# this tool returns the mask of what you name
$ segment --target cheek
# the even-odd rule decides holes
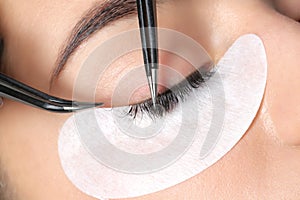
[[[68,199],[63,193],[68,194],[68,189],[72,188],[67,179],[63,176],[57,154],[57,146],[58,130],[67,116],[57,115],[53,114],[24,105],[6,100],[4,105],[1,109],[0,122],[0,142],[1,162],[7,171],[8,176],[11,181],[11,186],[18,191],[18,195],[25,199]],[[57,189],[57,182],[64,186]]]
[[[295,91],[298,91],[300,86],[299,81],[299,74],[297,79],[292,79],[291,76],[295,77],[297,75],[293,74],[285,78],[281,77],[278,79],[282,80],[277,84],[277,87],[268,91],[266,101],[268,105],[266,106],[269,108],[269,112],[273,121],[274,127],[275,127],[277,136],[281,139],[282,142],[288,145],[295,146],[300,146],[300,108],[299,104],[300,100],[300,95]]]
[[[300,108],[299,104],[300,100],[299,90],[300,86],[300,76],[299,67],[300,47],[299,42],[300,28],[300,24],[295,23],[288,21],[284,18],[274,17],[274,21],[271,21],[270,30],[269,34],[264,35],[270,69],[268,75],[268,81],[265,100],[267,112],[268,112],[273,125],[268,129],[274,130],[274,134],[284,143],[288,145],[300,145]],[[286,27],[283,29],[280,27]]]

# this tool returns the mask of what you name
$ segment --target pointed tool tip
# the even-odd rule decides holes
[[[88,109],[99,107],[104,105],[104,103],[94,103],[80,102],[76,102],[75,104],[75,101],[72,107],[65,107],[65,110],[74,111],[74,112],[77,111]]]
[[[95,103],[95,107],[99,107],[104,105],[104,103]]]
[[[153,106],[155,109],[156,107],[156,95],[154,87],[151,83],[150,85],[150,89],[151,95]]]
[[[152,77],[151,79],[152,83],[151,81],[152,91],[152,98],[155,106],[156,103],[156,100],[158,92],[158,88],[157,79],[158,70],[155,68],[156,69],[152,69],[151,71]]]
[[[83,102],[73,101],[72,104],[73,106],[78,107],[97,107],[102,106],[105,104],[101,102]]]

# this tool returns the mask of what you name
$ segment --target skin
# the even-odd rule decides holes
[[[300,19],[300,3],[296,0],[246,0],[242,1],[238,0],[187,0],[169,2],[158,8],[160,27],[170,28],[185,33],[203,45],[214,61],[218,61],[236,39],[245,33],[254,33],[260,36],[265,45],[269,67],[267,88],[261,107],[253,123],[241,141],[222,159],[202,173],[184,182],[166,190],[135,199],[139,200],[156,199],[298,199],[300,194],[300,95],[299,91],[300,83],[299,59],[300,55],[300,24],[296,21]],[[66,36],[85,11],[92,5],[94,1],[84,0],[73,1],[33,0],[22,1],[4,0],[0,2],[0,34],[5,40],[5,48],[3,60],[4,72],[18,80],[48,93],[68,98],[72,97],[72,86],[82,62],[96,45],[123,31],[138,27],[136,18],[124,19],[104,29],[83,45],[80,49],[69,61],[65,70],[49,91],[49,80],[61,45],[65,42]],[[89,200],[94,199],[79,191],[69,182],[60,165],[57,147],[59,129],[70,115],[61,115],[50,113],[4,99],[4,105],[0,111],[0,162],[18,199],[45,200]],[[142,63],[141,53],[136,52],[132,54],[134,59],[124,58],[112,65],[103,76],[100,82],[107,83],[106,88],[97,98],[109,104],[114,85],[120,77]],[[166,54],[161,54],[161,61],[170,64]],[[188,73],[182,68],[177,70],[184,74]],[[139,101],[146,96],[142,95],[134,101]],[[121,68],[122,63],[127,63],[126,68]]]

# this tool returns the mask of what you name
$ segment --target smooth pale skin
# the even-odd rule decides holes
[[[247,33],[254,33],[262,38],[267,52],[269,68],[267,88],[261,108],[254,122],[240,142],[230,152],[214,165],[195,177],[185,182],[163,191],[135,199],[236,199],[299,199],[300,189],[300,83],[300,25],[297,21],[300,17],[300,2],[296,0],[242,0],[175,0],[158,7],[160,26],[183,32],[202,44],[217,63],[230,45],[240,36]],[[94,199],[78,191],[68,180],[61,168],[57,150],[57,142],[60,128],[69,115],[53,114],[4,99],[4,105],[0,111],[0,159],[4,169],[8,175],[11,187],[17,191],[19,199],[44,200],[87,200]],[[53,68],[60,47],[78,19],[95,1],[85,0],[70,1],[54,0],[30,0],[24,1],[0,0],[0,32],[5,38],[5,48],[4,63],[6,67],[6,73],[23,82],[49,93],[49,74]],[[83,45],[67,64],[67,69],[55,83],[51,92],[52,94],[70,98],[72,94],[72,85],[81,63],[96,45],[97,41],[103,41],[125,30],[137,27],[136,17],[120,21],[100,32],[88,42]],[[126,73],[136,65],[142,63],[141,53],[134,53],[135,59],[121,59],[119,64],[113,65],[104,77],[102,82],[113,85],[118,76],[111,76],[116,71]],[[106,89],[98,98],[109,104],[111,89]],[[167,65],[169,61],[161,54],[161,60]],[[127,63],[125,69],[120,67],[122,62]],[[187,73],[181,68],[182,74]]]

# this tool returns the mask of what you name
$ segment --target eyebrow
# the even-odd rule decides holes
[[[51,79],[50,86],[53,82],[59,75],[64,69],[67,63],[69,58],[73,55],[81,44],[86,41],[94,35],[99,31],[113,22],[118,20],[127,16],[136,15],[137,11],[136,0],[106,0],[102,3],[96,2],[83,16],[77,23],[72,30],[66,41],[60,51],[58,57],[56,61],[55,67],[51,75]],[[166,0],[157,0],[157,2],[163,2]]]

